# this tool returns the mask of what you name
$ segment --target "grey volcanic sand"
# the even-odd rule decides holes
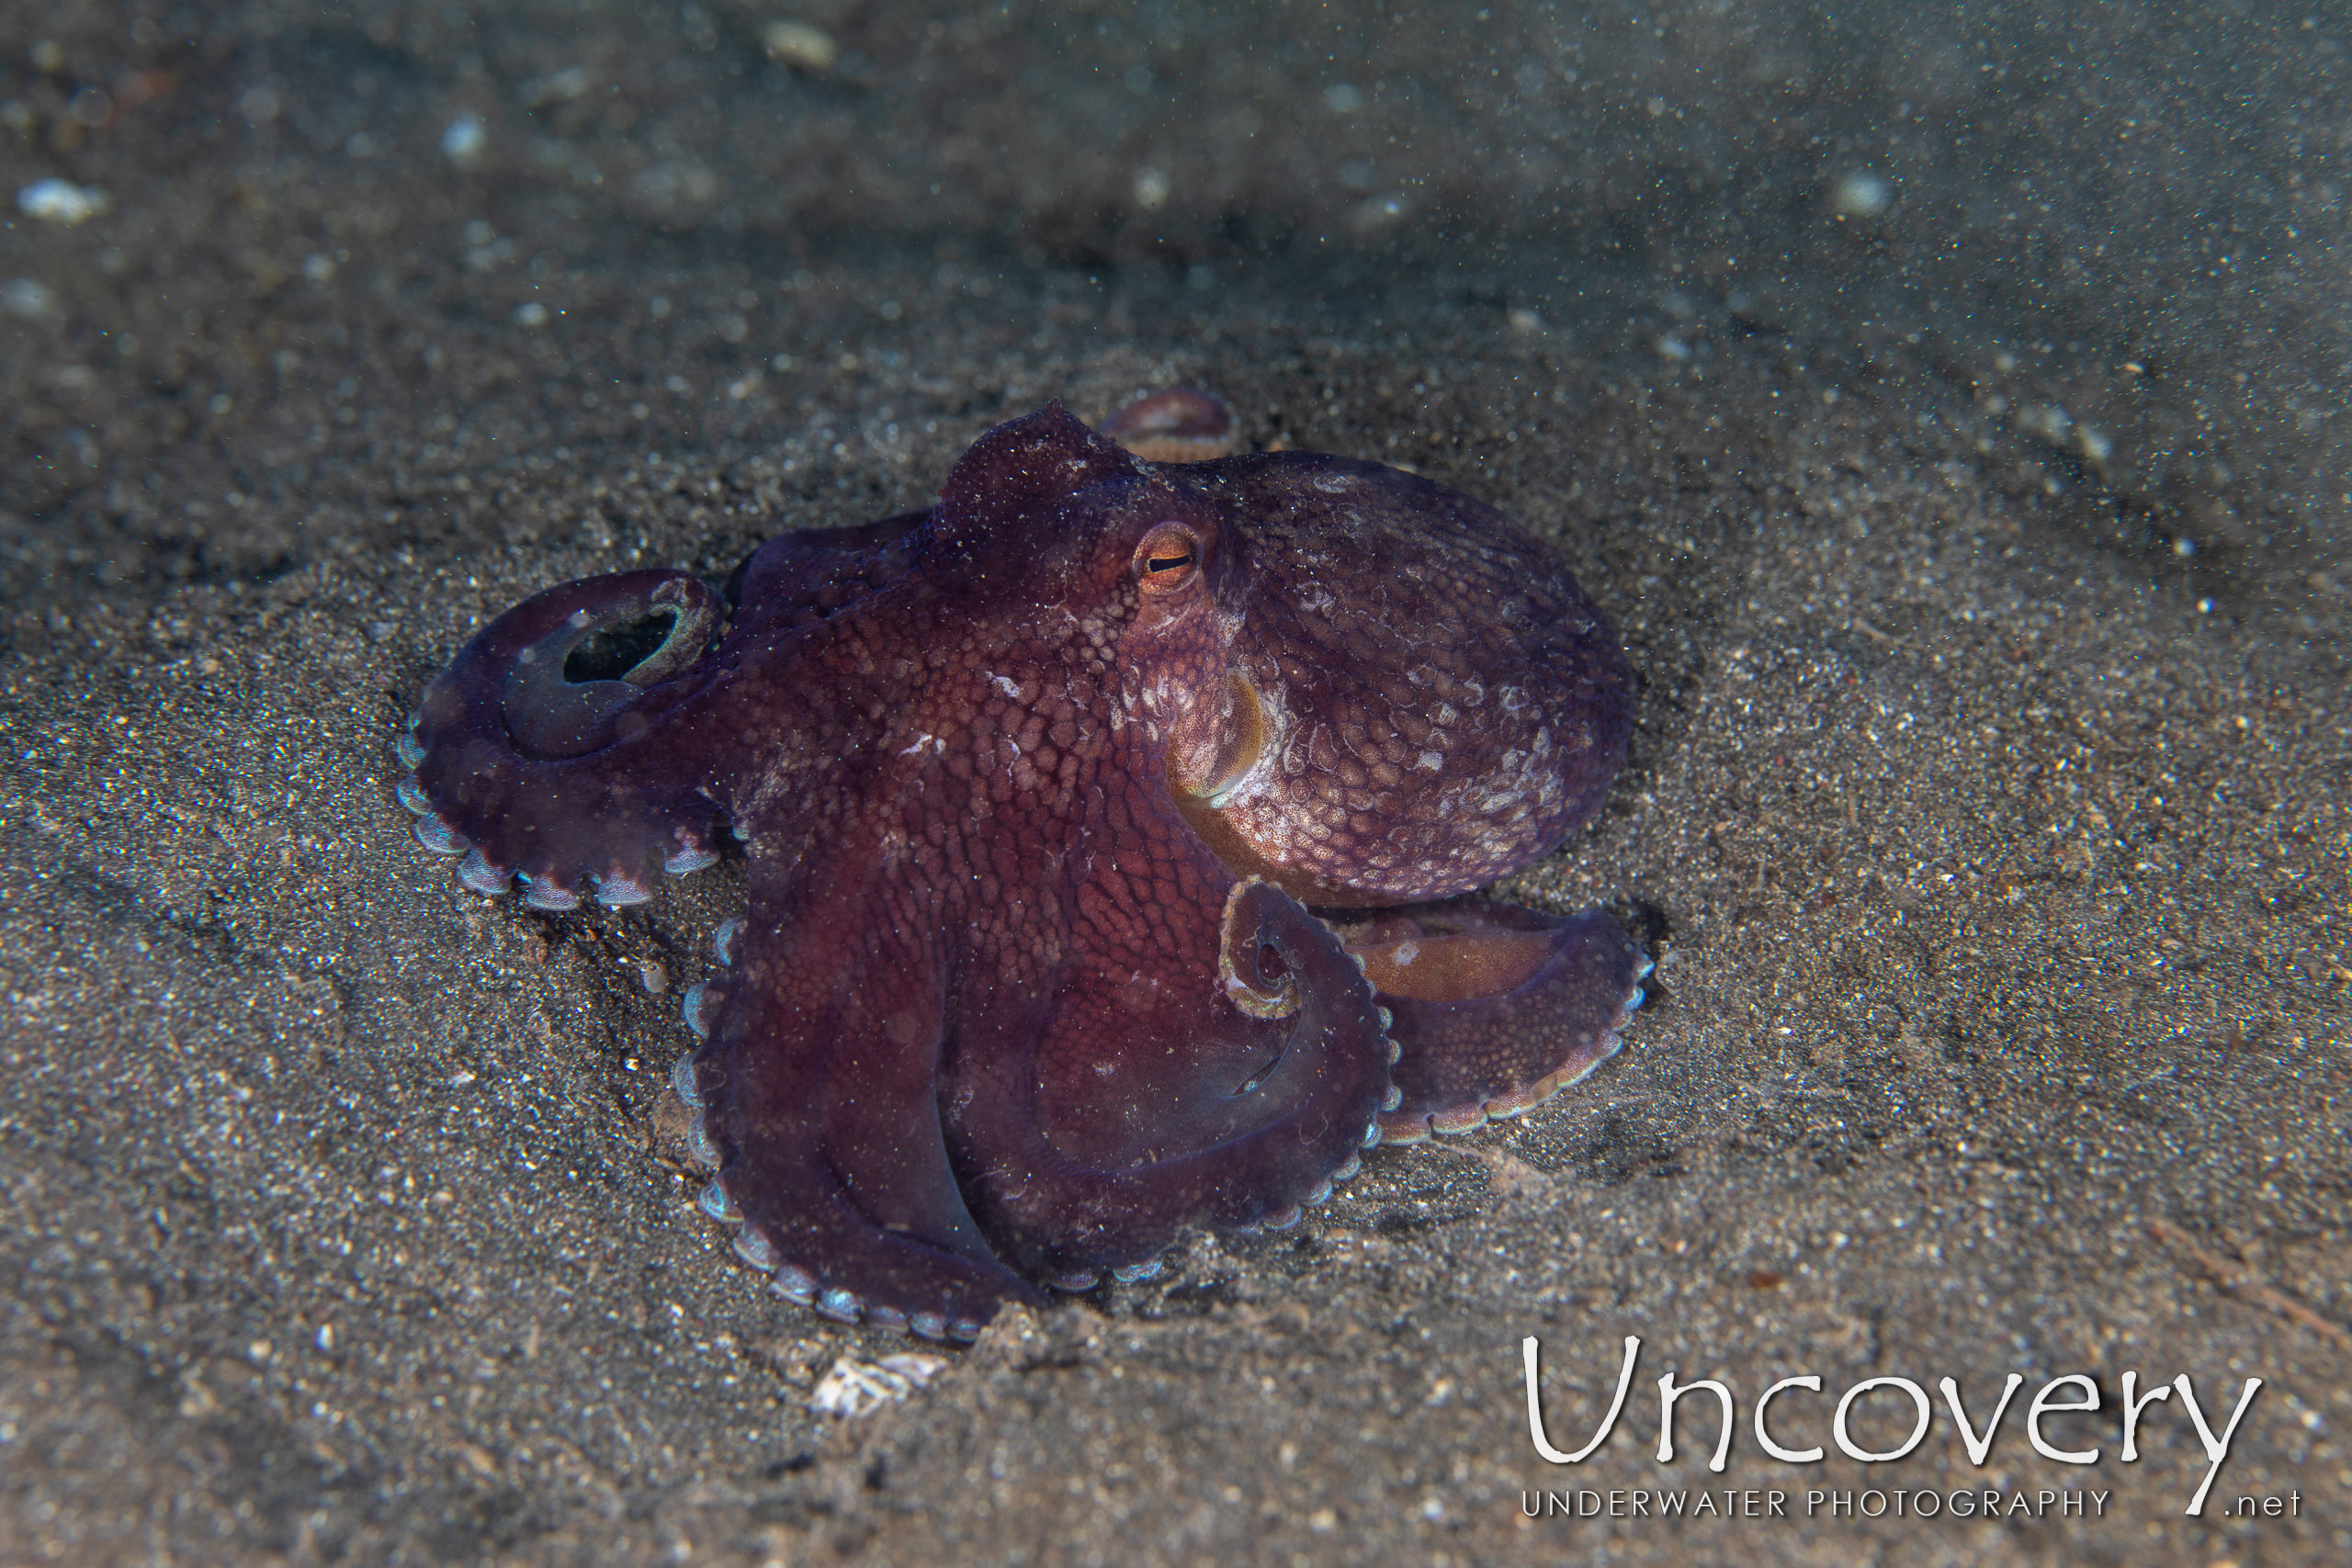
[[[2345,28],[2322,7],[2142,23],[2064,6],[1826,17],[1777,6],[1334,17],[1186,6],[1060,12],[838,3],[797,12],[840,46],[823,70],[768,60],[763,6],[311,7],[17,6],[0,19],[0,185],[62,176],[111,198],[72,227],[11,210],[0,241],[0,1559],[12,1562],[1511,1562],[1526,1561],[2341,1562],[2352,1550],[2347,854]],[[391,797],[393,731],[432,674],[488,615],[558,580],[655,561],[721,573],[766,534],[921,505],[971,436],[1055,395],[1087,417],[1174,381],[1226,395],[1248,436],[1402,462],[1505,507],[1555,541],[1618,624],[1644,680],[1634,756],[1601,820],[1506,891],[1552,908],[1611,906],[1663,958],[1623,1055],[1523,1121],[1386,1153],[1289,1236],[1188,1239],[1161,1280],[1006,1316],[908,1401],[853,1421],[808,1408],[833,1362],[919,1348],[823,1323],[764,1294],[699,1213],[666,1069],[688,1043],[676,1006],[743,888],[728,863],[629,911],[545,916],[462,892]],[[1979,1421],[2009,1371],[2028,1379],[1980,1471],[1945,1416],[1901,1462],[1773,1462],[1747,1423],[1770,1382],[1819,1374],[1774,1410],[1783,1442],[1826,1445],[1833,1400],[1863,1377],[1958,1378]],[[1804,1517],[1806,1488],[2098,1492],[2096,1518]],[[1525,1491],[1717,1485],[1790,1491],[1786,1519],[1523,1518]],[[2208,1463],[2174,1398],[2120,1463],[2115,1407],[2123,1374],[2188,1375],[2213,1420],[2264,1378],[2201,1519],[2182,1514]],[[1633,1333],[1645,1358],[1614,1440],[1582,1467],[1547,1465],[1528,1440],[1518,1346],[1542,1336],[1554,1441],[1581,1446]],[[1657,1377],[1722,1377],[1741,1399],[1729,1468],[1710,1473],[1711,1402],[1688,1401],[1675,1462],[1657,1461]],[[2096,1377],[2106,1408],[2045,1423],[2087,1468],[2034,1456],[2024,1405],[2062,1373]],[[1883,1392],[1859,1408],[1856,1439],[1894,1447],[1909,1405]],[[2225,1518],[2235,1499],[2293,1494],[2295,1517]],[[469,164],[441,151],[461,114],[483,130]]]

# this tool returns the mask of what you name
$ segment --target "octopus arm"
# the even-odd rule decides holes
[[[1057,1277],[1147,1263],[1189,1222],[1232,1227],[1289,1223],[1361,1149],[1387,1095],[1390,1052],[1368,984],[1326,925],[1272,883],[1230,878],[1164,801],[1137,796],[1116,850],[1094,856],[1066,902],[1069,957],[1052,988],[1033,997],[1003,992],[962,1021],[949,1134],[974,1211],[1004,1256],[1024,1272]]]
[[[711,863],[719,791],[737,774],[741,731],[722,721],[726,684],[712,649],[724,611],[718,595],[696,579],[679,571],[645,571],[586,580],[542,592],[500,616],[466,646],[427,690],[403,752],[416,766],[400,793],[421,815],[417,836],[443,852],[466,852],[460,878],[481,893],[503,892],[518,874],[532,904],[568,908],[590,885],[609,904],[641,900],[651,867],[680,873]]]
[[[1337,928],[1351,954],[1363,960],[1401,1054],[1392,1071],[1400,1102],[1380,1119],[1385,1142],[1411,1144],[1436,1133],[1461,1133],[1539,1105],[1615,1054],[1651,964],[1612,918],[1601,909],[1562,918],[1487,899],[1463,898],[1369,914]]]
[[[838,1319],[860,1318],[965,1337],[1004,1300],[1043,1301],[1042,1292],[1004,1268],[967,1207],[947,1157],[938,1094],[949,973],[930,934],[892,919],[888,890],[850,888],[860,856],[846,853],[833,872],[791,888],[757,868],[739,960],[711,985],[704,1011],[711,1033],[693,1066],[721,1184],[753,1239],[738,1250],[774,1274],[775,1291]]]

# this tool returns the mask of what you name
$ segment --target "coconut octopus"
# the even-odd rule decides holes
[[[1002,1303],[1148,1276],[1181,1226],[1283,1229],[1359,1168],[1362,1151],[1523,1112],[1614,1053],[1649,963],[1605,911],[1560,918],[1463,895],[1546,853],[1596,811],[1627,749],[1631,674],[1611,629],[1554,555],[1491,506],[1382,464],[1295,450],[1152,463],[1054,404],[986,432],[953,467],[933,507],[861,527],[787,533],[755,550],[721,591],[680,570],[635,570],[553,587],[496,617],[431,684],[400,746],[417,837],[472,888],[548,909],[646,900],[654,864],[676,874],[711,864],[727,830],[742,845],[749,908],[718,933],[718,976],[684,995],[696,1047],[673,1074],[714,1179],[701,1200],[777,1294],[831,1318],[970,1339]],[[1139,446],[1195,458],[1221,405],[1163,392],[1105,423]]]

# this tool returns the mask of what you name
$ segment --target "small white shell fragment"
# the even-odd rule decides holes
[[[770,22],[763,30],[763,40],[769,54],[782,63],[818,73],[829,71],[838,62],[838,46],[830,35],[805,23],[785,20]]]
[[[815,1388],[809,1402],[812,1411],[848,1418],[863,1416],[888,1403],[902,1401],[943,1370],[947,1363],[944,1358],[917,1353],[902,1353],[883,1357],[879,1362],[863,1362],[847,1356],[841,1357]]]
[[[37,181],[21,187],[17,194],[18,208],[33,219],[74,226],[106,212],[112,203],[109,196],[103,190],[52,177]]]

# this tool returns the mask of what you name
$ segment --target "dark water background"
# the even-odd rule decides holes
[[[1946,1562],[2341,1562],[2347,1551],[2346,998],[2352,977],[2345,680],[2351,28],[2340,7],[955,6],[7,5],[0,17],[0,1557],[12,1562],[1517,1562],[1543,1558],[1876,1560],[1900,1543]],[[1247,436],[1411,463],[1555,536],[1623,633],[1645,682],[1635,752],[1606,819],[1511,890],[1552,908],[1611,902],[1671,960],[1625,1056],[1544,1113],[1433,1149],[1391,1153],[1293,1241],[1193,1241],[1164,1280],[1007,1324],[910,1403],[848,1423],[807,1408],[834,1359],[899,1349],[760,1297],[692,1206],[662,1075],[685,1041],[673,1007],[741,888],[723,871],[632,912],[541,918],[472,899],[413,849],[390,788],[392,727],[472,626],[539,585],[639,561],[723,570],[766,534],[919,506],[978,431],[1057,395],[1086,418],[1176,380],[1226,395]],[[1777,1466],[1743,1442],[1722,1484],[2108,1487],[2092,1521],[1518,1521],[1523,1487],[1706,1483],[1649,1458],[1655,1407],[1567,1481],[1525,1442],[1515,1346],[1533,1332],[1561,1370],[1555,1401],[1599,1399],[1623,1335],[1751,1399],[1774,1378],[2098,1377],[2109,1408],[2069,1431],[2107,1456],[2087,1472],[2033,1459],[2016,1413],[1985,1472],[1940,1427],[1903,1465]],[[2206,1461],[2177,1415],[2123,1467],[2110,1417],[2122,1371],[2267,1380],[2202,1520],[2180,1517]],[[2224,1501],[2294,1491],[2296,1517],[2221,1519]]]

